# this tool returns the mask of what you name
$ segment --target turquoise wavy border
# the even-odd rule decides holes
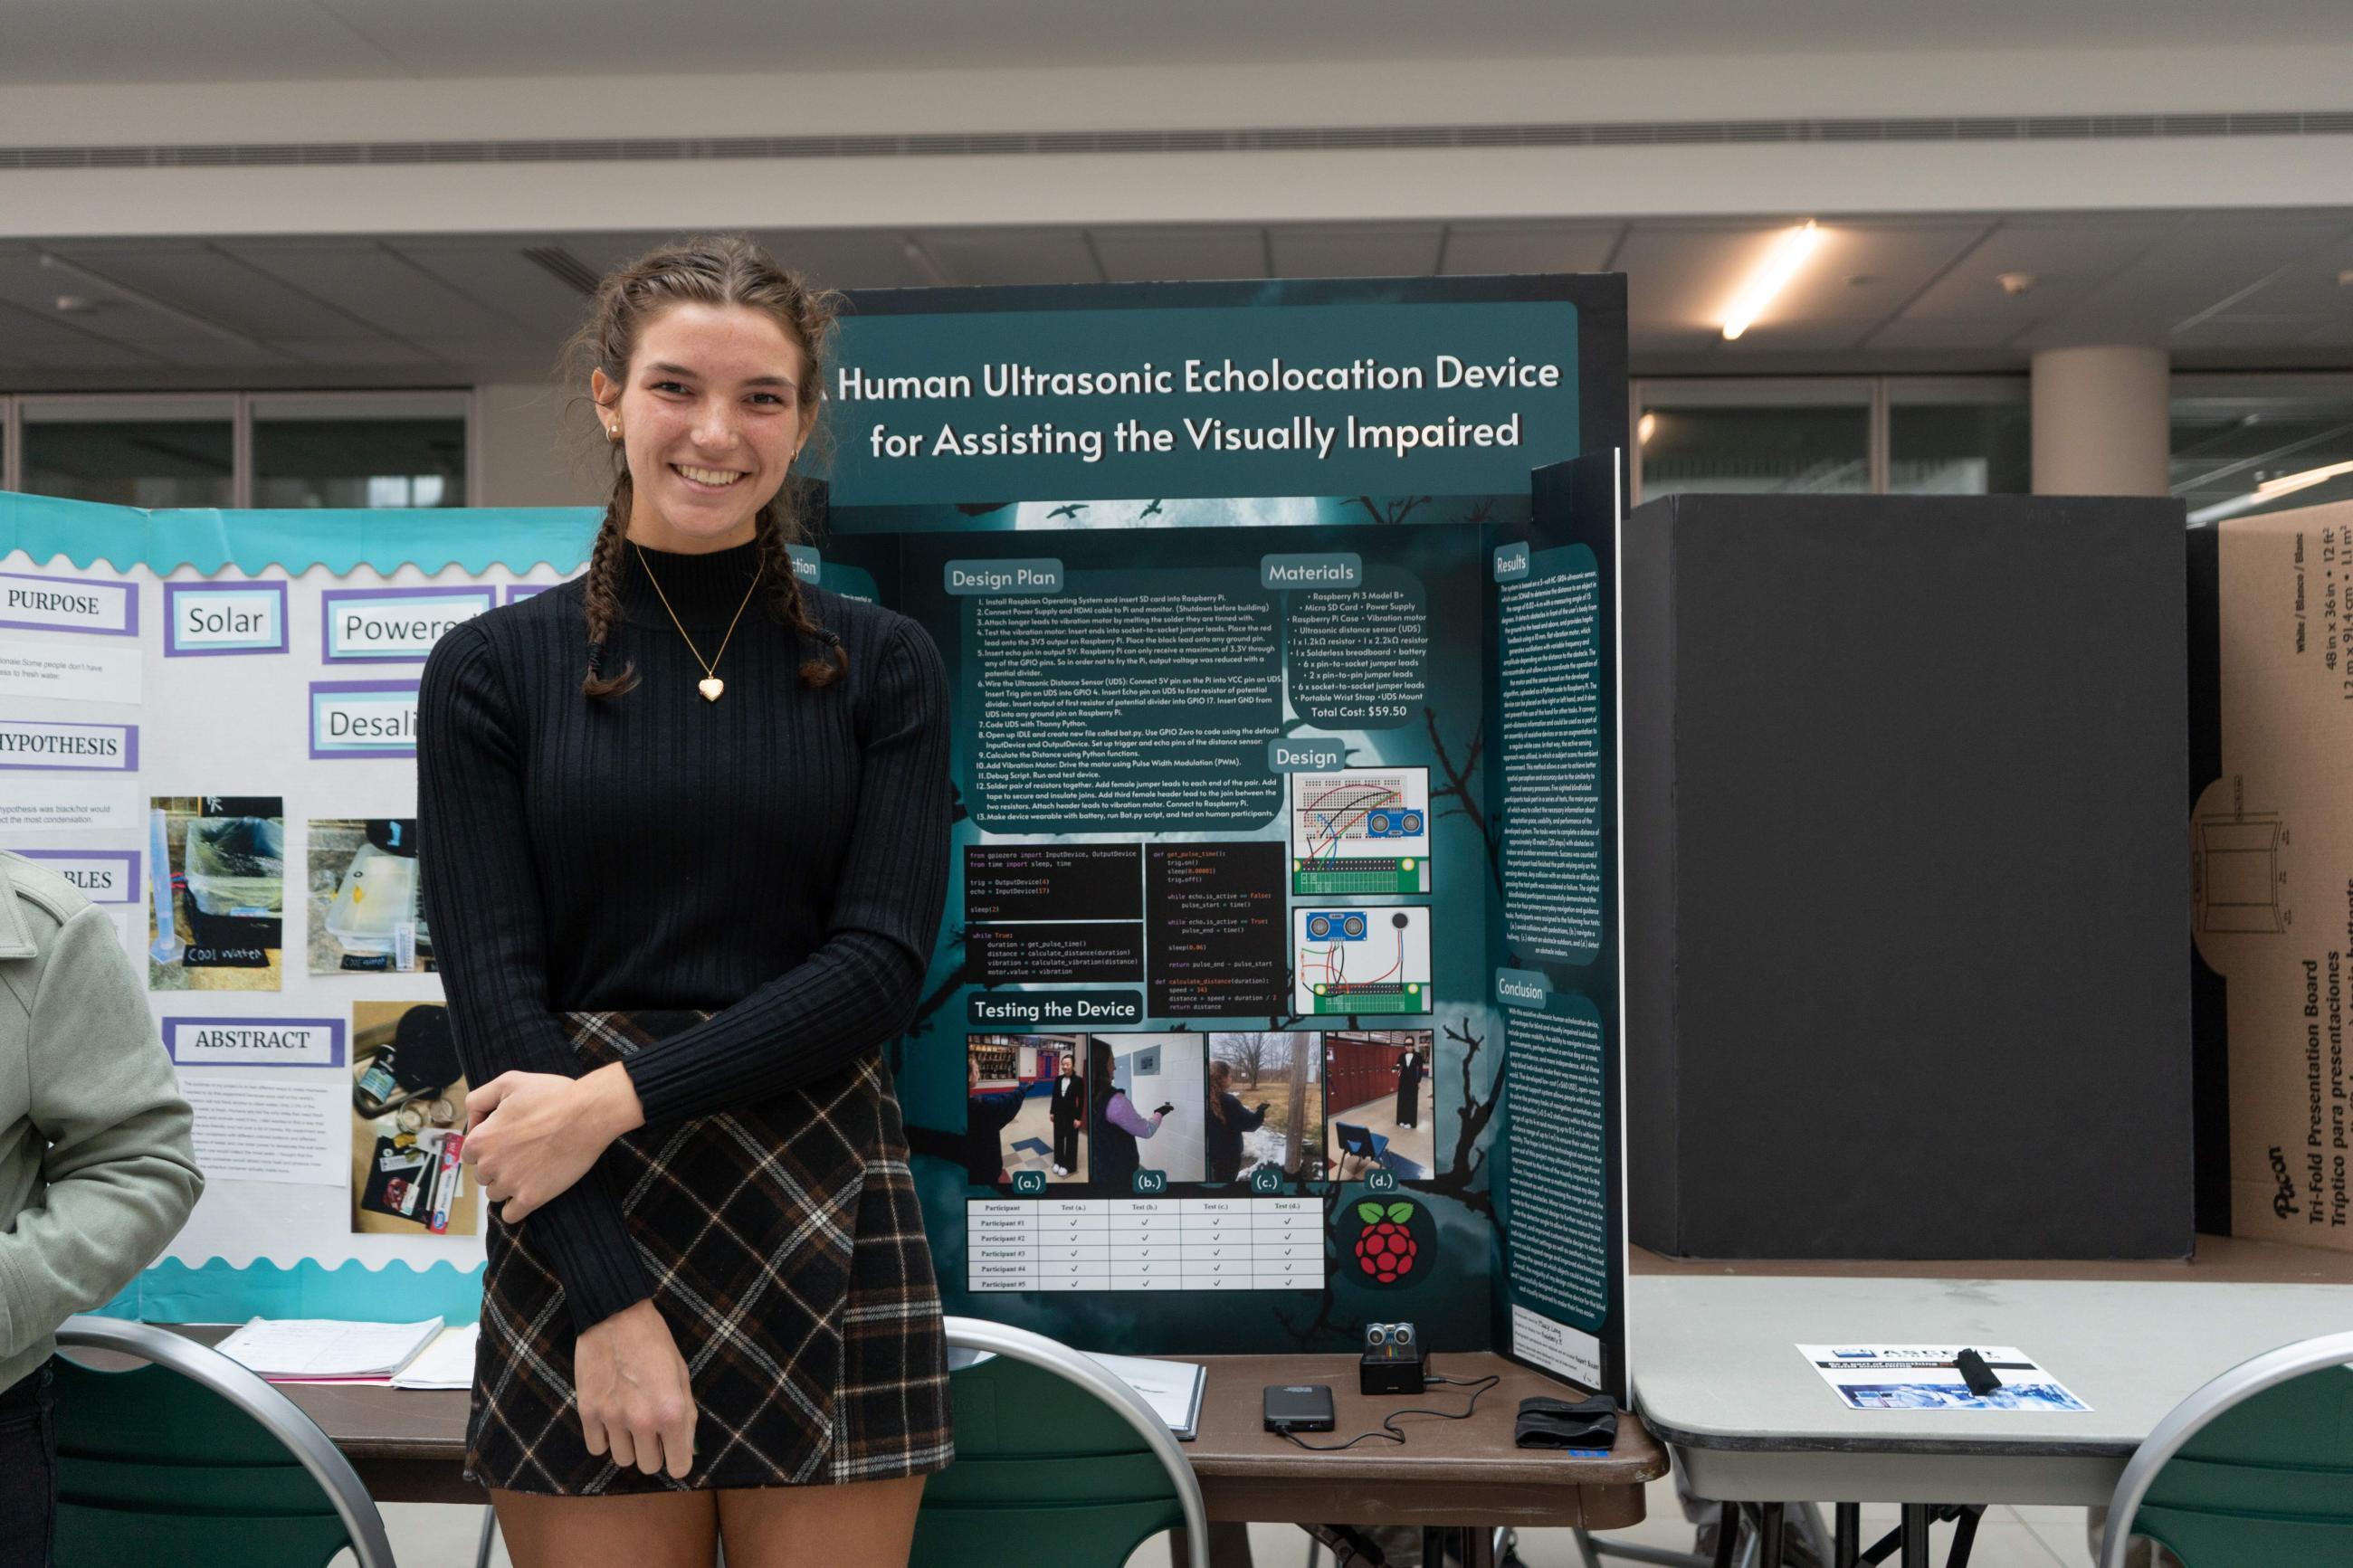
[[[288,1268],[265,1259],[237,1267],[216,1256],[195,1267],[169,1258],[152,1267],[98,1311],[102,1315],[161,1322],[239,1322],[252,1317],[337,1319],[353,1321],[414,1321],[438,1316],[453,1324],[477,1321],[481,1299],[482,1265],[463,1271],[444,1259],[421,1269],[397,1259],[374,1268],[353,1259],[331,1268],[306,1258]]]
[[[208,575],[233,565],[250,577],[273,568],[293,574],[322,565],[340,575],[364,565],[384,574],[407,564],[431,574],[454,565],[474,574],[497,566],[519,574],[543,563],[566,574],[583,568],[601,513],[595,508],[334,509],[300,510],[140,509],[0,491],[0,556],[22,550],[37,564],[63,555],[79,567],[102,560],[119,571],[142,563],[162,574],[187,565]]]

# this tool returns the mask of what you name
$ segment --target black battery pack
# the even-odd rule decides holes
[[[1265,1429],[1271,1432],[1328,1432],[1335,1428],[1334,1401],[1330,1386],[1322,1384],[1268,1385],[1263,1391],[1263,1414]]]

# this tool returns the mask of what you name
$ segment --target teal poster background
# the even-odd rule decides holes
[[[1611,1189],[1586,1276],[1601,1283],[1574,1302],[1510,1286],[1510,1182],[1547,1184],[1568,1158],[1506,1159],[1505,1017],[1491,976],[1511,956],[1502,921],[1504,829],[1495,797],[1496,551],[1563,544],[1565,513],[1538,523],[1531,471],[1597,450],[1607,473],[1625,443],[1621,281],[1549,278],[1009,290],[923,290],[855,297],[828,384],[834,425],[827,565],[868,573],[882,602],[921,621],[941,648],[957,699],[955,854],[946,923],[917,1018],[892,1057],[948,1310],[1010,1321],[1092,1349],[1211,1353],[1351,1347],[1366,1321],[1412,1319],[1437,1349],[1511,1348],[1513,1304],[1523,1303],[1599,1339],[1600,1382],[1622,1385],[1619,1202]],[[973,846],[1289,842],[1282,778],[1258,754],[1241,766],[1257,779],[1202,824],[1058,820],[1003,813],[980,779],[981,677],[971,647],[981,583],[1003,579],[1005,594],[1220,594],[1227,611],[1263,593],[1270,561],[1345,559],[1366,589],[1405,584],[1428,619],[1427,683],[1398,712],[1321,720],[1287,680],[1276,709],[1205,708],[1202,727],[1242,737],[1329,746],[1346,768],[1428,770],[1432,883],[1427,895],[1358,899],[1373,913],[1404,903],[1428,906],[1435,997],[1424,1015],[1306,1016],[1292,1005],[1250,1014],[1124,1018],[1093,1034],[1424,1028],[1431,1035],[1435,1121],[1431,1165],[1394,1183],[1285,1176],[1277,1192],[1312,1198],[1320,1211],[1327,1269],[1320,1290],[974,1289],[965,1215],[971,1200],[1020,1198],[968,1174],[965,1055],[979,998],[1150,994],[1140,974],[1093,983],[993,984],[968,935],[965,858]],[[1356,1251],[1369,1220],[1401,1210],[1419,1247],[1408,1279],[1366,1278]],[[1425,427],[1440,442],[1473,425],[1514,432],[1513,445],[1351,446],[1351,423]],[[1525,386],[1440,387],[1440,357],[1518,367]],[[1597,1173],[1616,1161],[1614,1110],[1577,1169]],[[1209,422],[1260,433],[1258,449],[1211,450]],[[1169,1194],[1245,1194],[1245,1188],[1177,1180]],[[986,435],[1024,448],[972,455],[957,446]],[[1110,1194],[1088,1184],[1031,1194],[1035,1201]],[[1167,450],[1152,449],[1136,429],[1175,432]],[[1414,368],[1419,386],[1369,384]],[[1229,390],[1234,373],[1274,384]],[[1270,595],[1287,626],[1293,596]],[[1021,391],[1060,375],[1058,392]]]

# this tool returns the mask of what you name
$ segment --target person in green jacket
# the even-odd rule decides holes
[[[46,1565],[55,1521],[55,1480],[48,1367],[56,1328],[69,1315],[104,1304],[150,1262],[184,1223],[203,1186],[191,1145],[192,1118],[148,1007],[143,985],[108,916],[62,878],[20,857],[0,851],[0,1568]]]

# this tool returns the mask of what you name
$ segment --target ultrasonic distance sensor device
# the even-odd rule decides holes
[[[1366,1394],[1417,1394],[1426,1392],[1427,1364],[1415,1326],[1409,1322],[1367,1324],[1364,1331],[1364,1348],[1360,1360],[1360,1392]]]

